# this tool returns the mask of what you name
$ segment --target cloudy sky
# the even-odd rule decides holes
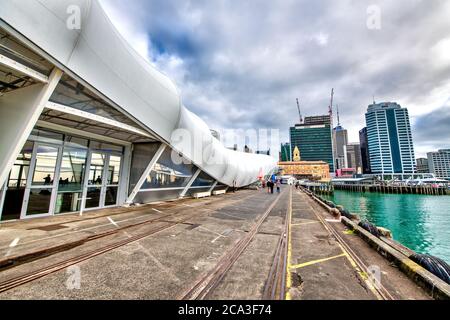
[[[190,1],[168,0],[100,0],[114,24],[135,49],[159,69],[173,79],[180,89],[184,104],[204,119],[211,128],[228,129],[280,128],[281,141],[288,141],[288,127],[299,121],[295,98],[300,98],[303,115],[327,114],[331,88],[335,88],[335,101],[340,110],[342,125],[348,129],[350,141],[358,141],[358,132],[364,125],[364,114],[374,95],[377,102],[394,101],[409,109],[413,126],[413,135],[417,156],[424,156],[427,151],[450,147],[450,0],[387,0],[383,1],[341,0],[288,0],[252,1],[200,0]]]

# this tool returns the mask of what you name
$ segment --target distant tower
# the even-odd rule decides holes
[[[301,160],[300,151],[298,147],[296,146],[293,152],[293,161],[296,162],[300,162]]]

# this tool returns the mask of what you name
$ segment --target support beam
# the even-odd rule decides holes
[[[0,97],[0,186],[4,183],[17,157],[37,122],[45,106],[56,87],[63,74],[61,70],[55,68],[50,75],[48,83],[44,84],[37,84],[33,85],[7,93]]]
[[[215,181],[211,188],[210,187],[209,192],[211,192],[212,194],[212,192],[217,185],[218,183],[218,181]]]
[[[1,54],[0,55],[0,64],[18,72],[22,74],[30,77],[42,83],[47,83],[49,82],[51,77],[50,78],[16,61]]]
[[[128,146],[132,144],[131,142],[117,139],[106,136],[93,133],[61,125],[41,120],[38,120],[36,124],[40,127],[52,130],[61,131],[65,133],[70,134],[76,135],[82,137],[93,139],[120,145],[123,146]]]
[[[154,156],[149,163],[147,167],[138,181],[136,185],[126,201],[126,204],[131,204],[134,200],[138,192],[139,192],[147,177],[153,169],[155,165],[160,158],[167,147],[165,144],[161,144],[161,145]]]
[[[179,197],[180,198],[186,197],[185,196],[190,188],[191,188],[193,184],[201,172],[201,169],[198,169],[194,175],[191,178],[189,182],[181,193]]]
[[[149,138],[153,138],[152,136],[143,130],[139,129],[127,124],[100,116],[64,105],[52,102],[48,102],[46,105],[46,108],[68,114],[77,116],[86,119],[104,124],[124,130],[130,132],[138,134]]]

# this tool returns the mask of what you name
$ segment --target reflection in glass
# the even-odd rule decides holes
[[[91,141],[90,144],[90,148],[96,150],[107,152],[116,152],[123,153],[123,149],[125,149],[121,146],[113,145],[112,144],[104,143],[96,141]]]
[[[81,203],[82,193],[58,193],[55,210],[55,214],[69,213],[72,212],[80,211]]]
[[[65,148],[63,155],[59,183],[59,192],[82,192],[83,180],[87,156],[87,151],[75,149]]]
[[[174,162],[172,159],[172,153],[170,149],[167,149],[155,165],[154,168],[148,176],[141,189],[141,190],[163,188],[182,188],[186,186],[195,172],[196,168],[191,164],[185,164],[181,161]]]
[[[201,187],[212,186],[214,183],[216,181],[207,174],[203,172],[202,171],[192,185],[192,187]]]
[[[108,185],[116,185],[119,183],[120,175],[121,161],[121,157],[119,156],[115,156],[111,155],[110,157],[108,173]]]
[[[106,155],[101,153],[92,153],[92,157],[91,162],[89,174],[89,185],[102,185],[103,183],[103,172],[105,164],[106,159]]]
[[[117,199],[118,187],[107,187],[106,191],[105,200],[105,206],[109,206],[116,205],[117,203]]]
[[[31,189],[29,198],[28,202],[27,215],[32,215],[45,214],[49,212],[52,192],[51,188],[44,188],[40,189]]]
[[[84,176],[87,157],[87,151],[85,150],[69,148],[65,148],[63,154],[59,181],[57,201],[55,211],[56,214],[79,211],[80,210]]]
[[[88,209],[93,208],[97,208],[100,206],[101,188],[102,187],[89,187],[87,191],[86,203],[85,208]]]
[[[33,174],[32,185],[46,185],[48,186],[53,185],[57,159],[58,153],[58,148],[49,146],[40,145],[37,147],[36,160],[36,164],[35,169]]]
[[[30,137],[31,140],[34,140],[46,143],[50,143],[59,145],[62,144],[64,135],[61,133],[59,133],[47,130],[39,129],[34,129],[31,134]]]
[[[159,143],[136,143],[133,148],[132,161],[130,170],[129,181],[129,192],[131,193],[150,162],[152,160],[161,144]]]
[[[7,188],[4,201],[2,214],[1,217],[2,221],[13,220],[19,219],[20,217],[27,179],[29,170],[34,143],[30,141],[27,141],[17,159],[7,181]]]
[[[87,148],[89,143],[90,142],[86,139],[81,138],[72,136],[65,135],[65,146],[68,146],[78,148]]]

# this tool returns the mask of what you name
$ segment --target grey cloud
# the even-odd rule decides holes
[[[436,111],[418,118],[414,126],[415,132],[415,139],[422,144],[432,146],[430,151],[434,151],[440,149],[450,148],[450,99],[448,106],[442,108],[438,111]]]
[[[341,122],[350,132],[351,140],[357,140],[358,130],[362,128],[367,105],[372,102],[372,94],[378,100],[399,101],[414,116],[421,103],[439,103],[430,101],[430,92],[449,87],[450,65],[437,66],[430,50],[437,42],[450,36],[450,6],[447,0],[414,1],[408,0],[393,1],[387,0],[358,1],[352,0],[330,1],[323,0],[313,1],[190,1],[162,0],[138,1],[102,0],[118,10],[138,28],[147,34],[152,43],[151,51],[158,67],[174,78],[180,87],[185,105],[205,119],[213,126],[225,128],[244,128],[276,127],[281,130],[283,139],[287,139],[288,127],[298,120],[295,98],[300,97],[304,115],[326,114],[331,87],[336,89],[336,100],[341,110]],[[432,144],[425,137],[423,122],[430,124],[440,119],[430,116],[416,119],[415,133],[416,143],[421,149],[447,143],[448,133]],[[366,28],[367,7],[373,3],[381,8],[382,29],[377,31]],[[176,56],[183,61],[181,76],[170,74],[163,60],[156,59],[160,55]],[[443,102],[450,97],[448,93],[435,98]],[[321,44],[317,39],[322,34],[327,41]]]

